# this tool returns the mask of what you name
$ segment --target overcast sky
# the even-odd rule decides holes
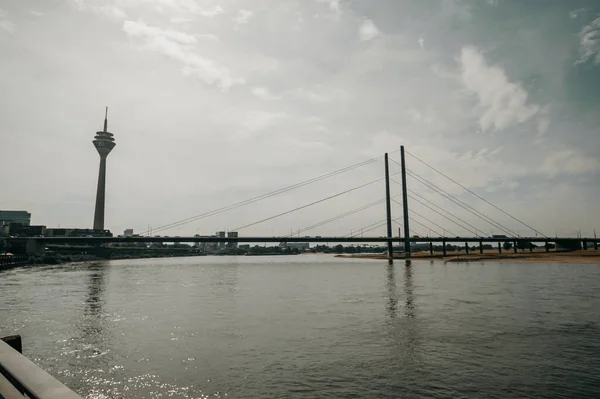
[[[94,133],[102,128],[104,106],[109,105],[109,128],[118,143],[108,159],[106,210],[106,227],[120,235],[125,228],[142,229],[159,226],[265,193],[389,152],[399,162],[399,145],[547,235],[591,234],[600,224],[600,5],[597,0],[294,0],[0,0],[0,209],[24,209],[32,212],[32,223],[66,227],[92,227],[99,158],[92,144]],[[382,159],[365,167],[260,202],[160,233],[173,235],[210,234],[219,229],[234,229],[384,176]],[[281,235],[384,198],[384,185],[378,183],[239,232],[243,235]],[[524,236],[534,233],[408,157],[409,168]],[[383,219],[386,212],[381,204],[301,235],[345,234]],[[488,234],[501,232],[409,178],[409,188]],[[412,200],[410,208],[455,234],[469,233]],[[429,229],[414,223],[416,232],[428,235]],[[394,217],[402,216],[400,206],[393,204]],[[393,182],[392,195],[400,195],[400,188]],[[415,215],[414,219],[441,230]],[[384,234],[382,228],[368,234]]]

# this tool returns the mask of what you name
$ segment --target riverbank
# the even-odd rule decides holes
[[[168,254],[154,254],[145,256],[143,255],[117,254],[107,257],[98,256],[90,254],[55,254],[47,255],[42,257],[38,256],[28,256],[30,257],[19,256],[14,263],[4,263],[0,265],[0,271],[26,266],[43,265],[55,265],[75,262],[79,263],[84,262],[93,262],[111,260],[136,259],[144,259],[180,257],[206,256],[205,253]]]
[[[435,254],[432,256],[427,252],[413,253],[412,260],[441,260],[445,262],[455,263],[470,262],[508,262],[531,263],[560,263],[583,264],[600,264],[600,250],[581,250],[569,252],[542,252],[504,253],[500,254],[492,251],[486,251],[482,254],[479,253],[466,255],[465,253],[449,253],[445,256]],[[341,254],[335,256],[342,258],[374,259],[383,260],[387,259],[387,255],[381,254],[357,254],[347,255]],[[394,256],[394,259],[404,260],[404,256],[399,254]]]

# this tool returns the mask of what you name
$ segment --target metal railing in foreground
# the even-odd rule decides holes
[[[0,339],[0,398],[9,399],[21,399],[25,397],[33,399],[82,399],[81,397],[53,377],[24,356],[20,353],[21,343],[21,338],[18,336],[13,336]]]

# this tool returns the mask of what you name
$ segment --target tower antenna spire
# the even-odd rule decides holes
[[[108,106],[106,106],[105,111],[104,128],[104,132],[107,132],[107,120]]]

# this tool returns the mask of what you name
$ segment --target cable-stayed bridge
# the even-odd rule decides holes
[[[398,150],[320,175],[264,194],[198,214],[150,229],[135,237],[24,237],[8,238],[9,242],[17,243],[26,241],[30,248],[27,252],[35,252],[47,244],[80,244],[84,245],[126,242],[204,242],[273,243],[298,242],[329,243],[385,243],[391,255],[394,243],[402,243],[407,257],[410,257],[411,243],[428,243],[432,252],[432,243],[442,243],[444,255],[447,243],[463,243],[468,253],[470,243],[479,243],[479,252],[483,252],[482,243],[498,243],[501,252],[500,243],[510,242],[515,250],[540,242],[548,249],[551,242],[567,248],[598,248],[598,241],[595,236],[560,237],[547,235],[524,220],[500,207],[464,185],[424,160],[402,148]],[[229,230],[238,232],[238,237],[193,236],[183,237],[168,235],[174,229],[189,225],[285,194],[292,193],[300,188],[323,182],[383,161],[384,175],[308,202],[235,227]],[[284,235],[243,235],[239,233],[267,225],[272,221],[300,213],[321,204],[344,199],[376,187],[377,183],[385,183],[385,196],[310,224]],[[380,210],[382,218],[377,218],[371,223],[352,229],[348,235],[316,235],[320,228],[352,217],[368,210]],[[428,170],[437,180],[444,181],[449,185],[471,199],[471,203],[414,169],[407,166],[407,158]],[[401,193],[392,195],[392,187]],[[384,229],[384,234],[376,235],[380,229]],[[484,206],[488,211],[482,211]]]

